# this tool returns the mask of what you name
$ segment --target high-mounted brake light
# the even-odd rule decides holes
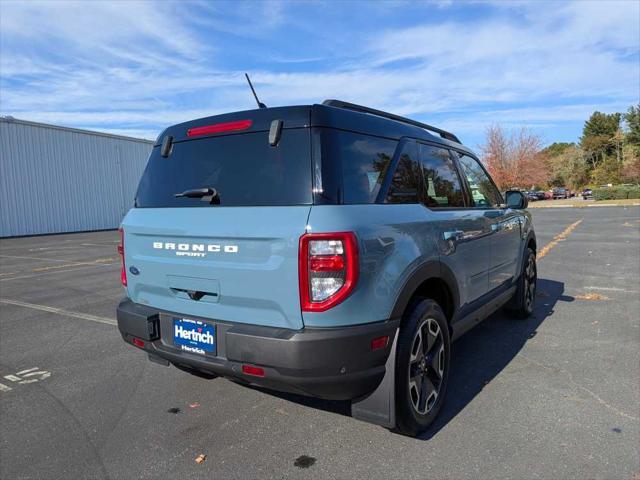
[[[224,132],[245,130],[251,127],[252,123],[252,120],[239,120],[241,121],[228,122],[215,124],[192,128],[187,130],[187,136],[191,137]]]
[[[315,312],[325,311],[344,301],[356,285],[358,274],[358,252],[356,238],[354,232],[339,232],[337,233],[317,233],[305,234],[300,238],[299,251],[299,285],[302,311]]]
[[[119,230],[120,242],[117,247],[117,251],[121,258],[121,282],[123,286],[127,287],[127,278],[125,265],[124,248],[124,231],[121,227]]]

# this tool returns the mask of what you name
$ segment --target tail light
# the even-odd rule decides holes
[[[247,375],[255,376],[260,377],[264,377],[265,373],[263,368],[251,365],[242,365],[242,372]]]
[[[358,254],[356,236],[351,232],[341,232],[339,233],[315,233],[303,235],[300,239],[299,252],[299,274],[301,305],[302,311],[317,312],[325,311],[342,302],[352,291],[357,281],[358,273]]]
[[[373,339],[371,342],[371,350],[373,351],[381,349],[385,349],[387,347],[389,339],[389,336],[383,336]]]
[[[117,248],[118,253],[121,258],[121,281],[123,286],[127,287],[127,279],[125,266],[124,249],[124,231],[121,227],[119,230],[120,242]]]

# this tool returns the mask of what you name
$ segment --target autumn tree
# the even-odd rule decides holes
[[[493,125],[487,129],[486,143],[482,148],[483,156],[483,161],[489,172],[499,188],[503,190],[516,187],[521,188],[532,188],[547,185],[549,173],[543,158],[540,154],[541,142],[540,138],[529,130],[523,128],[515,132],[508,133],[498,125]]]
[[[549,175],[549,186],[568,187],[574,189],[578,189],[589,183],[589,167],[586,161],[583,151],[575,143],[554,143],[548,146],[540,152],[548,169]]]
[[[640,158],[635,157],[624,163],[619,175],[622,182],[627,183],[640,183]]]
[[[521,129],[511,137],[512,153],[514,160],[516,171],[515,185],[527,188],[533,188],[542,186],[547,184],[549,173],[540,152],[542,143],[540,137],[526,129]]]
[[[585,122],[579,144],[562,142],[554,143],[541,150],[540,138],[526,129],[508,133],[497,124],[487,128],[485,144],[482,148],[483,160],[493,178],[501,189],[542,187],[550,186],[569,187],[576,190],[585,186],[593,185],[624,183],[640,183],[640,104],[631,106],[625,114],[617,113],[608,114],[596,111]]]
[[[486,144],[482,147],[483,157],[483,161],[489,172],[499,188],[504,189],[513,184],[513,169],[511,164],[509,140],[504,131],[499,125],[492,125],[487,129],[486,138]]]

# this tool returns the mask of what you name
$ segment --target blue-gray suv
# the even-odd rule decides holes
[[[524,194],[512,190],[503,197],[475,155],[447,131],[392,114],[336,100],[327,100],[321,105],[266,108],[208,117],[169,127],[158,137],[139,185],[134,206],[126,215],[121,230],[122,281],[127,295],[117,308],[118,325],[125,341],[147,352],[151,360],[208,378],[220,376],[271,389],[351,402],[352,415],[408,435],[418,435],[430,425],[443,405],[449,372],[451,342],[505,304],[518,317],[531,315],[536,295],[536,239]]]

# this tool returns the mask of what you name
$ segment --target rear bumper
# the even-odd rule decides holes
[[[171,316],[182,317],[178,313],[160,311],[124,299],[119,305],[117,311],[118,327],[126,343],[133,343],[134,337],[145,341],[143,349],[153,356],[162,358],[172,363],[207,373],[212,373],[275,390],[298,393],[327,399],[350,400],[366,395],[375,389],[384,376],[386,362],[399,320],[392,320],[355,326],[332,328],[307,328],[296,330],[215,321],[210,319],[199,319],[216,325],[217,356],[204,356],[184,351],[173,345]],[[248,376],[242,373],[244,363],[261,367],[265,370],[265,377]],[[382,336],[389,336],[386,348],[371,351],[371,341]]]

